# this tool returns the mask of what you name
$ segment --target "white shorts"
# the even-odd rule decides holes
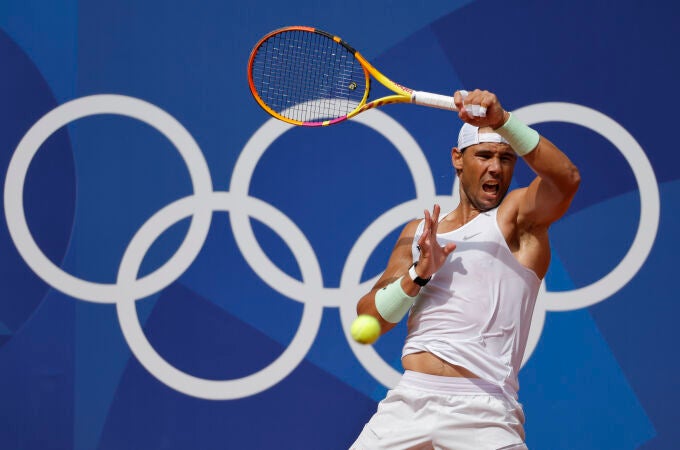
[[[377,411],[366,425],[350,450],[404,450],[408,449],[465,450],[526,450],[523,425],[524,417],[521,405],[513,399],[506,396],[497,385],[478,379],[434,376],[406,370],[397,386],[389,391],[385,399],[379,403]]]

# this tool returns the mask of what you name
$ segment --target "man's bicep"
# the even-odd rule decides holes
[[[540,177],[536,177],[528,187],[522,190],[520,199],[518,199],[518,219],[528,226],[548,226],[562,217],[567,210],[571,202],[572,198],[566,196],[553,184],[545,180]]]
[[[580,174],[577,168],[564,153],[546,138],[541,137],[538,146],[522,158],[537,175],[527,189],[526,198],[522,205],[522,214],[526,217],[527,223],[541,227],[548,226],[560,218],[567,210],[580,184]]]

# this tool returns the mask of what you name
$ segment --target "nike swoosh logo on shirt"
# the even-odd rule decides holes
[[[470,235],[463,236],[463,240],[468,240],[482,233],[480,232],[475,233]]]

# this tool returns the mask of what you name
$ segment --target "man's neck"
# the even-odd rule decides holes
[[[438,230],[442,232],[452,231],[461,227],[478,216],[482,211],[471,204],[467,198],[461,197],[461,200],[458,206],[451,212],[443,218],[439,225]]]

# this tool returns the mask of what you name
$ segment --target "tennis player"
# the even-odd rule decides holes
[[[390,391],[351,448],[355,450],[446,449],[456,450],[525,449],[524,414],[518,399],[518,373],[522,361],[538,291],[550,261],[548,227],[566,212],[580,184],[579,171],[566,155],[548,140],[503,109],[497,97],[488,91],[476,90],[472,92],[458,91],[453,96],[463,123],[457,145],[452,151],[452,163],[460,182],[460,205],[441,218],[439,205],[424,211],[424,219],[412,221],[405,226],[393,250],[384,273],[371,291],[358,301],[358,314],[371,314],[380,321],[383,333],[390,330],[408,314],[408,332],[402,353],[402,362],[405,372],[396,387]],[[519,157],[537,174],[529,186],[507,193]]]

